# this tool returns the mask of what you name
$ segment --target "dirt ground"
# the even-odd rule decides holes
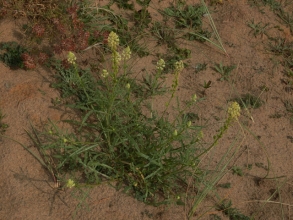
[[[246,0],[231,0],[213,7],[212,17],[226,49],[228,56],[209,44],[183,42],[181,46],[191,50],[190,66],[181,73],[179,97],[190,97],[194,92],[204,99],[195,111],[203,121],[208,121],[203,137],[207,143],[219,127],[218,118],[223,118],[228,101],[240,94],[251,93],[263,100],[263,105],[258,109],[249,108],[249,118],[246,111],[242,110],[241,122],[250,129],[241,131],[236,123],[229,131],[214,150],[210,157],[216,164],[227,146],[231,145],[239,132],[241,137],[238,143],[241,152],[232,165],[243,168],[249,164],[253,165],[251,170],[245,168],[243,177],[228,172],[219,183],[231,182],[231,189],[217,189],[222,198],[231,199],[233,206],[240,210],[243,214],[264,220],[293,219],[293,213],[290,209],[293,205],[293,148],[292,117],[285,107],[284,102],[288,101],[293,103],[293,89],[285,89],[283,67],[277,63],[278,58],[267,50],[268,37],[266,35],[254,37],[246,22],[251,21],[269,23],[271,27],[279,26],[281,30],[274,28],[268,30],[268,35],[283,37],[289,42],[293,42],[293,37],[289,30],[267,6],[262,14],[257,7],[251,7]],[[5,135],[11,138],[0,138],[0,169],[2,174],[0,178],[0,220],[34,220],[69,219],[126,220],[130,219],[137,220],[153,219],[162,220],[180,220],[186,218],[187,207],[179,206],[164,206],[156,207],[148,206],[106,184],[84,190],[81,194],[76,189],[59,190],[55,188],[51,177],[38,161],[27,152],[22,146],[11,139],[15,139],[28,147],[32,144],[25,130],[30,130],[30,123],[41,128],[48,120],[59,121],[65,113],[60,109],[53,108],[52,100],[60,96],[59,92],[50,87],[54,73],[49,69],[38,67],[35,71],[11,70],[0,62],[0,108],[6,116],[4,122],[10,126]],[[20,41],[16,24],[14,20],[2,20],[0,24],[1,41]],[[220,75],[210,68],[221,62],[226,65],[237,65],[231,76],[231,81],[219,81]],[[153,11],[151,16],[156,17],[155,9],[167,7],[170,1],[152,1]],[[144,68],[146,62],[154,60],[153,55],[136,62],[136,69]],[[194,68],[197,63],[208,63],[207,70],[196,73]],[[203,202],[193,219],[199,219],[199,214],[209,206],[210,202]],[[229,219],[213,209],[200,219],[212,219],[210,214],[217,214],[224,219]],[[203,95],[201,83],[211,81],[211,86]],[[75,198],[85,198],[85,203]],[[105,0],[96,3],[104,4]],[[206,200],[213,201],[209,196]],[[266,177],[268,167],[270,172]],[[206,17],[204,22],[209,24]],[[198,3],[193,0],[189,3]],[[272,117],[277,114],[281,117]],[[150,51],[156,51],[155,47]]]

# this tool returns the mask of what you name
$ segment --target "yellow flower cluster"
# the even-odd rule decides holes
[[[66,186],[66,187],[71,188],[75,186],[75,184],[74,180],[70,179],[68,179]]]
[[[123,60],[127,61],[128,60],[130,59],[131,55],[131,51],[129,46],[125,48],[122,52],[122,56]]]
[[[165,61],[162,59],[160,59],[157,63],[157,67],[156,65],[157,70],[158,70],[162,71],[165,67]]]
[[[101,78],[106,78],[109,74],[107,70],[105,69],[103,69],[102,72],[101,76],[103,77]]]
[[[67,56],[67,61],[72,64],[75,65],[76,64],[75,60],[76,62],[76,57],[74,53],[70,51]]]
[[[195,93],[192,97],[192,101],[195,102],[197,101],[197,95]]]
[[[117,34],[114,32],[112,30],[108,37],[108,46],[109,46],[111,50],[117,50],[117,46],[119,45],[119,38]]]
[[[232,102],[229,107],[227,113],[228,111],[229,118],[232,119],[237,119],[240,115],[240,111],[241,109],[238,103],[236,102]]]
[[[174,71],[175,77],[176,78],[174,78],[172,86],[173,90],[172,97],[174,96],[174,93],[178,86],[179,82],[179,78],[180,72],[184,69],[184,65],[183,61],[180,60],[180,61],[175,62],[174,66],[175,68],[175,73]]]

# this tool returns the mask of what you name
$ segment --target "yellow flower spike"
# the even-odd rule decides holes
[[[121,54],[120,56],[119,52],[115,52],[115,56],[117,64],[119,64],[121,60]]]
[[[175,62],[174,67],[175,65],[175,72],[180,72],[184,69],[184,65],[183,61],[180,60],[180,61]]]
[[[238,103],[236,102],[232,102],[229,107],[227,113],[228,111],[229,118],[231,119],[235,119],[237,120],[240,115],[241,108],[240,107]]]
[[[76,62],[76,57],[74,53],[70,51],[67,56],[67,61],[72,64],[75,65],[76,64],[75,60]]]
[[[130,84],[128,82],[125,87],[128,89],[130,89]]]
[[[156,69],[162,71],[165,67],[165,61],[162,59],[160,59],[157,63]]]
[[[108,46],[109,46],[111,50],[117,50],[117,46],[119,45],[119,38],[117,34],[114,32],[112,30],[108,37]]]
[[[67,188],[71,188],[75,187],[75,183],[72,179],[68,179],[66,186]]]
[[[119,52],[115,51],[113,51],[112,56],[112,61],[113,67],[114,69],[118,69],[118,67],[120,63],[121,59],[121,54],[120,56]]]
[[[127,47],[123,50],[122,55],[123,60],[127,61],[128,60],[131,58],[131,51],[129,46]]]

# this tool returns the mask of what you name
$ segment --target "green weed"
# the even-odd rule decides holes
[[[206,82],[205,80],[204,83],[205,84],[200,85],[203,87],[203,91],[201,93],[204,95],[206,95],[206,90],[210,88],[211,87],[211,83],[213,82],[210,81]]]
[[[202,86],[204,89],[207,89],[211,87],[211,81],[206,82],[205,80],[204,83]]]
[[[201,4],[191,5],[187,5],[183,2],[180,2],[180,1],[175,4],[173,4],[169,7],[160,12],[165,16],[166,19],[170,18],[174,21],[176,29],[188,29],[188,30],[182,37],[191,41],[197,40],[198,41],[202,42],[209,41],[210,36],[211,38],[211,34],[208,30],[203,30],[202,25],[202,18],[205,13],[207,13],[205,5]]]
[[[293,33],[293,12],[289,13],[290,12],[286,12],[283,10],[279,10],[281,11],[277,12],[277,15],[286,25],[287,26],[290,28],[291,33]]]
[[[262,24],[262,22],[260,22],[256,24],[255,25],[254,20],[252,20],[246,24],[253,30],[251,32],[253,33],[254,37],[258,37],[256,36],[261,35],[262,38],[264,34],[265,35],[267,36],[267,32],[266,32],[269,26],[269,24]]]
[[[271,42],[270,40],[269,47],[270,51],[277,55],[281,55],[286,58],[286,57],[290,57],[292,55],[293,47],[290,42],[287,42],[286,39],[282,38],[270,38]]]
[[[292,76],[293,70],[293,64],[292,60],[293,54],[293,46],[292,42],[288,42],[286,39],[282,38],[271,38],[270,37],[271,41],[269,44],[269,48],[271,52],[282,57],[283,59],[283,61],[281,62],[285,69],[285,72],[288,76]]]
[[[144,8],[138,11],[134,11],[133,18],[133,19],[135,22],[135,23],[139,29],[143,29],[148,27],[152,20],[150,14],[146,8]]]
[[[175,23],[176,28],[191,28],[195,30],[201,30],[202,26],[202,18],[205,12],[205,8],[201,5],[197,5],[191,6],[179,1],[177,4],[173,4],[169,7],[164,9],[161,13],[166,16],[173,18]]]
[[[192,122],[200,119],[198,115],[199,114],[196,114],[192,112],[189,112],[185,114],[184,113],[182,117],[184,117],[188,120],[192,121]]]
[[[155,74],[151,76],[146,76],[143,83],[139,85],[132,80],[126,68],[119,71],[116,48],[112,46],[112,55],[113,69],[109,72],[105,70],[97,80],[89,77],[90,73],[81,69],[75,64],[68,69],[64,69],[59,63],[55,64],[59,82],[55,87],[60,88],[64,97],[71,97],[72,101],[68,106],[81,112],[83,116],[78,120],[67,121],[75,127],[77,133],[61,132],[54,123],[49,123],[49,129],[44,133],[35,132],[33,138],[35,143],[48,158],[54,158],[54,167],[49,169],[54,171],[56,178],[64,181],[66,172],[75,175],[78,171],[82,171],[82,176],[75,176],[76,185],[83,181],[87,184],[96,184],[106,180],[116,180],[124,190],[144,202],[154,204],[176,201],[177,196],[183,193],[182,189],[187,185],[187,178],[195,178],[202,172],[197,167],[198,160],[196,156],[201,151],[197,146],[201,139],[195,134],[200,132],[200,127],[192,126],[187,117],[179,117],[184,113],[182,108],[175,120],[171,122],[164,115],[159,115],[145,99],[145,93],[136,93],[136,88],[147,86],[146,93],[150,96],[156,95],[156,91],[162,68],[162,63],[158,63],[158,68]],[[175,91],[177,78],[175,78],[174,83],[170,91],[172,100]],[[175,72],[183,68],[182,64],[175,67]],[[146,113],[142,112],[143,106],[147,106]],[[186,107],[195,103],[192,99]],[[170,101],[167,104],[166,111]]]
[[[198,63],[194,66],[195,72],[196,73],[198,73],[207,69],[207,64],[205,63]]]
[[[282,114],[278,113],[274,113],[276,114],[269,115],[269,118],[277,118],[277,119],[282,117]]]
[[[281,1],[281,2],[274,0],[249,0],[249,1],[251,5],[255,5],[260,8],[261,6],[265,6],[268,5],[273,12],[279,17],[284,24],[290,28],[291,33],[293,33],[293,13],[291,12],[286,12],[285,10],[288,3]],[[263,10],[262,12],[264,13]]]
[[[238,98],[232,100],[238,102],[241,107],[244,108],[251,108],[256,109],[262,106],[263,102],[260,98],[253,95],[249,93],[247,93],[242,95]]]
[[[144,74],[143,78],[142,87],[139,88],[145,96],[146,98],[151,97],[157,95],[161,95],[167,92],[167,89],[165,85],[164,87],[164,78],[161,74],[157,72],[158,73],[152,74],[147,73],[145,76]]]
[[[151,31],[153,34],[158,40],[158,45],[167,44],[167,46],[171,48],[175,48],[176,46],[176,40],[175,31],[166,26],[159,22],[154,22],[152,27],[151,30]]]
[[[286,100],[284,103],[285,107],[287,111],[293,113],[293,105],[292,101]]]
[[[262,163],[255,163],[255,166],[259,168],[261,168],[267,171],[268,171],[268,166],[267,166]]]
[[[69,68],[65,68],[63,67],[61,62],[57,60],[51,64],[54,66],[55,70],[60,74],[56,76],[56,77],[58,81],[57,82],[52,84],[52,88],[60,89],[62,93],[62,98],[68,98],[70,97],[81,102],[85,102],[87,99],[87,94],[91,94],[94,87],[94,79],[91,74],[89,70],[85,70],[71,66]],[[75,74],[75,70],[79,72],[79,75]]]
[[[249,2],[251,5],[255,5],[259,7],[262,6],[266,6],[266,5],[270,6],[270,8],[274,11],[282,9],[282,7],[281,3],[276,1],[276,0],[249,0]]]
[[[150,52],[148,48],[146,47],[148,46],[143,46],[138,43],[137,41],[133,41],[129,46],[131,47],[132,51],[136,53],[139,57],[144,57],[150,55]]]
[[[233,166],[231,170],[232,170],[233,175],[243,176],[243,172],[242,169],[236,166]]]
[[[191,51],[188,49],[184,48],[180,48],[174,47],[176,48],[169,48],[169,51],[168,49],[167,54],[161,55],[159,54],[157,55],[166,61],[166,65],[163,72],[165,73],[169,73],[174,70],[174,66],[173,64],[178,61],[188,59],[186,58],[190,58],[191,54]],[[184,65],[186,65],[185,63]]]
[[[151,1],[152,0],[136,0],[136,4],[137,3],[142,6],[149,6],[149,5]]]
[[[210,216],[210,220],[220,220],[223,219],[219,216],[215,214],[211,214]]]
[[[226,216],[228,216],[230,220],[253,220],[253,218],[251,218],[243,214],[237,209],[232,207],[232,203],[231,200],[223,200],[218,206],[218,210],[223,212]]]
[[[218,184],[217,186],[222,188],[226,188],[225,189],[231,188],[231,183],[224,183],[222,184]]]
[[[132,3],[128,3],[128,1],[120,0],[112,0],[112,3],[110,4],[116,3],[118,7],[124,9],[133,10],[134,8],[134,4]]]
[[[5,64],[11,68],[23,68],[24,66],[22,56],[23,53],[27,52],[27,50],[15,42],[7,42],[5,43],[1,43],[0,48],[1,51],[3,51],[0,55],[0,60],[5,63]]]
[[[231,75],[231,73],[236,67],[235,65],[227,66],[223,66],[223,64],[221,63],[217,64],[215,64],[215,65],[212,69],[221,74],[222,77],[218,80],[223,81],[225,80],[228,81]]]

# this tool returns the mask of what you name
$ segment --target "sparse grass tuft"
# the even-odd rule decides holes
[[[236,166],[233,166],[232,168],[232,172],[234,175],[243,176],[243,172],[241,168]]]
[[[5,117],[5,116],[0,109],[0,134],[3,135],[6,131],[8,129],[9,125],[3,122],[3,120]]]
[[[249,93],[247,93],[242,95],[240,96],[242,97],[238,98],[232,100],[238,102],[241,107],[244,108],[251,108],[256,109],[262,106],[263,102],[260,98],[253,95]]]
[[[204,6],[200,5],[200,4],[192,6],[193,5],[187,5],[184,3],[179,1],[175,4],[172,4],[170,7],[166,8],[162,11],[161,12],[162,14],[172,18],[174,18],[175,26],[178,28],[191,28],[197,30],[202,30],[202,18],[205,12],[205,10]]]
[[[293,113],[293,105],[292,101],[286,100],[284,103],[285,107],[288,112]]]
[[[221,63],[217,64],[215,64],[215,65],[212,69],[221,74],[221,78],[218,80],[223,81],[225,81],[223,80],[228,81],[230,79],[231,73],[236,67],[235,65],[227,66],[223,66],[223,64]]]
[[[195,69],[195,73],[198,73],[207,69],[207,64],[205,63],[198,63],[194,66],[192,67]]]

